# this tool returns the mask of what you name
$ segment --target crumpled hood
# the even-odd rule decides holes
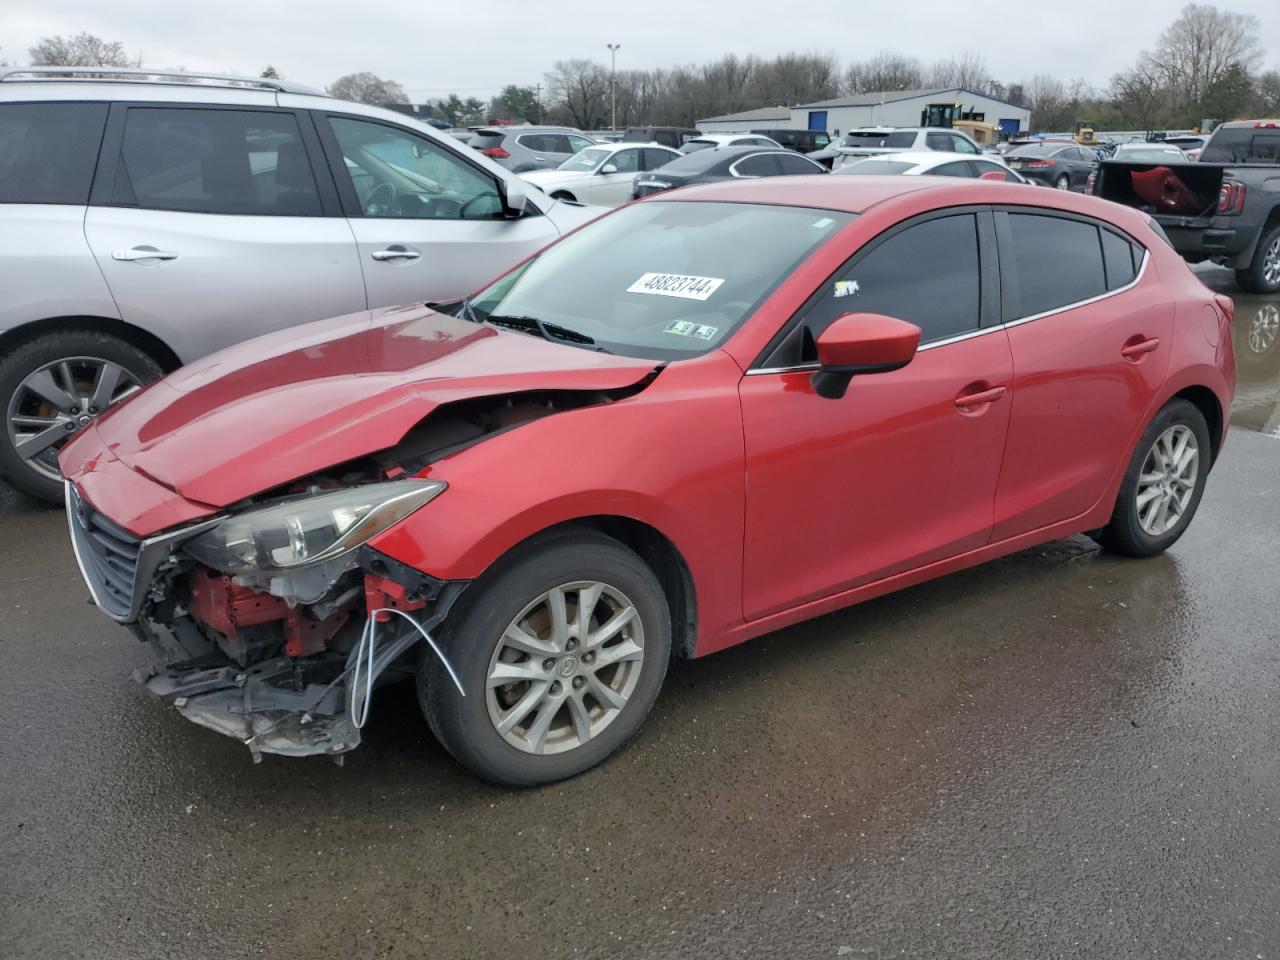
[[[608,390],[634,385],[655,369],[654,361],[609,355],[469,322],[417,305],[324,320],[261,337],[203,358],[140,392],[67,445],[61,457],[63,472],[73,481],[115,459],[193,502],[217,508],[326,468],[391,447],[438,405],[471,397],[547,389]]]

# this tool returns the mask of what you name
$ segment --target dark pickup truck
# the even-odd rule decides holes
[[[1092,192],[1106,199],[1144,210],[1163,228],[1175,249],[1191,263],[1209,260],[1235,269],[1238,284],[1247,292],[1280,293],[1280,120],[1232,121],[1217,128],[1197,161],[1172,164],[1113,161],[1100,162]]]

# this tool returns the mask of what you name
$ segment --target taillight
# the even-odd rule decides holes
[[[1217,207],[1217,213],[1224,215],[1235,215],[1240,213],[1244,207],[1246,189],[1245,184],[1238,181],[1228,180],[1223,182],[1220,190]]]
[[[1027,168],[1045,168],[1054,166],[1054,162],[1049,160],[1032,160],[1027,162],[1023,165]]]
[[[1272,129],[1280,128],[1280,121],[1274,120],[1266,120],[1262,121],[1258,121],[1254,123],[1254,128],[1257,129],[1261,128]]]
[[[510,156],[509,152],[500,146],[495,146],[482,149],[481,153],[486,156],[493,159],[504,159]]]
[[[1087,179],[1084,193],[1092,195],[1094,193],[1097,179],[1097,171],[1091,171]]]

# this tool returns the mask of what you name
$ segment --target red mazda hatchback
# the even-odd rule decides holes
[[[146,683],[191,720],[240,739],[258,754],[340,754],[355,747],[377,685],[416,674],[423,712],[439,739],[463,765],[496,782],[530,785],[573,775],[605,759],[637,729],[657,697],[670,656],[703,656],[769,631],[1051,539],[1082,532],[1124,555],[1147,556],[1166,550],[1188,528],[1222,445],[1235,379],[1228,301],[1202,286],[1145,215],[1093,198],[1004,184],[929,178],[795,178],[699,187],[633,204],[581,228],[464,301],[351,315],[274,334],[209,357],[144,390],[69,444],[62,455],[72,542],[94,601],[161,654]]]

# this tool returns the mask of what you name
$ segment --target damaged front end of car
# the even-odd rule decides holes
[[[134,675],[150,690],[171,701],[188,720],[243,741],[257,761],[263,754],[340,756],[360,744],[360,729],[375,685],[414,672],[423,642],[434,648],[430,633],[443,619],[466,583],[439,581],[372,549],[364,542],[444,492],[445,484],[432,480],[402,479],[327,490],[316,485],[270,503],[210,519],[150,538],[138,539],[95,510],[68,481],[67,505],[71,539],[84,578],[98,607],[154,647],[159,663]]]

